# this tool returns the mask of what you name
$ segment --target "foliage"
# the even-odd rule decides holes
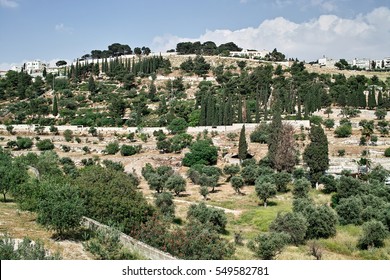
[[[229,164],[224,166],[223,171],[226,175],[230,175],[229,176],[226,181],[229,182],[233,176],[239,173],[241,169],[239,165],[237,164]]]
[[[242,177],[240,176],[233,176],[230,181],[233,189],[235,190],[237,194],[241,193],[241,189],[244,185],[244,181]]]
[[[106,153],[110,155],[115,155],[118,151],[119,153],[120,148],[119,147],[119,143],[116,141],[112,142],[110,142],[110,143],[106,145],[105,150],[104,149],[105,153]]]
[[[80,175],[75,179],[75,185],[79,187],[81,196],[85,203],[86,212],[86,216],[106,224],[111,224],[124,230],[124,232],[129,232],[134,229],[139,228],[141,224],[147,221],[154,214],[154,208],[148,204],[145,198],[137,189],[134,180],[125,173],[111,169],[107,169],[96,165],[92,165],[84,168],[80,171]]]
[[[268,199],[276,195],[276,191],[277,191],[275,184],[272,182],[272,178],[269,176],[262,176],[257,179],[256,178],[255,186],[255,190],[257,195],[263,202],[264,207],[267,207],[267,203]]]
[[[363,203],[361,199],[359,197],[353,196],[351,197],[341,199],[335,209],[336,210],[339,217],[340,224],[344,225],[349,224],[360,225],[362,222]]]
[[[126,145],[122,145],[120,149],[120,152],[122,156],[131,156],[136,154],[140,152],[141,146],[142,145],[136,146]]]
[[[123,246],[120,240],[120,234],[118,231],[109,229],[99,229],[94,232],[92,238],[91,238],[83,244],[87,251],[93,254],[96,260],[132,260],[141,259],[141,257],[131,252]]]
[[[306,148],[303,155],[304,160],[310,169],[310,175],[312,183],[316,183],[321,175],[329,168],[328,142],[327,138],[321,126],[311,126],[310,138],[311,142]]]
[[[279,213],[275,219],[271,224],[269,228],[271,232],[284,232],[290,236],[289,241],[295,245],[303,244],[305,240],[306,233],[308,225],[305,217],[300,213],[293,212],[289,212],[284,214]]]
[[[246,140],[245,127],[243,124],[240,134],[238,148],[238,156],[240,160],[241,161],[246,159],[248,151],[248,145]]]
[[[339,125],[334,131],[336,137],[341,138],[346,138],[350,136],[351,136],[352,132],[352,127],[348,125]]]
[[[390,147],[388,148],[386,148],[384,154],[385,157],[390,157]]]
[[[15,241],[7,234],[0,239],[0,259],[3,260],[50,260],[61,259],[61,256],[58,254],[51,255],[47,249],[46,250],[43,243],[41,240],[33,241],[27,237],[23,238],[23,240],[16,245]]]
[[[196,164],[214,165],[217,161],[218,151],[217,153],[217,148],[212,144],[210,140],[198,140],[191,145],[190,149],[190,153],[187,153],[183,159],[183,164],[184,166],[188,166],[190,167]]]
[[[256,257],[266,260],[270,260],[274,259],[277,255],[281,253],[281,252],[285,246],[289,241],[289,235],[282,233],[276,232],[272,232],[268,234],[261,233],[253,239],[255,240],[251,240],[248,244],[249,249],[253,251]]]
[[[36,147],[41,151],[45,151],[54,149],[54,145],[50,139],[45,139],[40,141],[39,140],[36,144]]]
[[[63,135],[65,139],[65,141],[70,142],[72,140],[73,136],[73,131],[69,129],[66,129],[63,133]]]
[[[336,122],[332,119],[326,119],[323,123],[325,127],[329,130],[334,127],[335,123]]]
[[[311,185],[309,181],[305,178],[303,178],[295,180],[294,185],[292,192],[295,199],[300,198],[308,198],[309,196],[309,192],[311,188]]]
[[[175,193],[175,195],[179,196],[181,192],[187,191],[186,190],[186,180],[179,174],[175,174],[171,176],[170,176],[165,183],[165,188]]]
[[[174,218],[175,214],[175,205],[173,201],[173,197],[171,193],[165,192],[160,193],[156,194],[155,200],[155,204],[158,209],[159,209],[163,216],[169,219],[170,219]]]
[[[83,201],[80,197],[78,189],[69,185],[51,185],[47,184],[44,188],[44,190],[41,194],[38,206],[37,213],[38,214],[37,221],[41,224],[50,229],[53,229],[59,236],[63,236],[63,234],[79,227],[81,219],[85,212]]]
[[[110,160],[105,159],[104,161],[103,159],[103,164],[106,168],[110,168],[117,171],[121,171],[124,172],[124,167],[122,163],[121,162],[117,162]]]
[[[334,236],[336,233],[336,226],[338,221],[337,216],[334,210],[329,207],[324,205],[317,207],[308,205],[302,214],[306,217],[308,223],[308,227],[306,237],[309,239],[328,238]]]
[[[188,124],[184,118],[174,118],[167,127],[168,130],[173,134],[178,134],[185,133],[188,127]]]
[[[380,221],[373,220],[363,224],[363,232],[358,241],[358,247],[364,250],[376,247],[382,247],[384,244],[384,239],[388,236],[388,232],[385,227]]]
[[[202,202],[198,204],[192,204],[189,208],[188,212],[187,213],[187,218],[189,219],[193,219],[197,220],[203,224],[205,224],[210,223],[216,231],[221,233],[225,232],[225,228],[227,223],[227,219],[225,214],[223,210],[212,207],[207,207],[205,203],[203,202]]]
[[[278,172],[274,174],[273,175],[273,179],[274,181],[278,192],[286,192],[288,183],[290,183],[292,179],[290,174],[284,171],[280,172]]]

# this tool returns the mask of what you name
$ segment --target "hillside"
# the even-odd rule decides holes
[[[203,202],[225,212],[227,218],[226,231],[219,235],[231,244],[235,243],[235,253],[226,257],[232,259],[248,259],[259,258],[247,246],[258,234],[268,232],[272,223],[280,213],[292,212],[296,174],[290,170],[287,191],[278,191],[265,208],[257,194],[255,184],[246,182],[238,194],[233,188],[223,167],[232,164],[240,164],[239,176],[244,177],[245,164],[252,165],[249,161],[243,165],[237,157],[241,127],[245,123],[248,152],[254,159],[255,179],[280,173],[270,168],[270,163],[264,159],[268,152],[268,144],[251,141],[251,135],[256,131],[261,134],[267,130],[256,130],[261,121],[271,122],[277,102],[281,106],[283,123],[293,124],[293,137],[298,159],[294,170],[304,167],[304,175],[310,179],[310,171],[302,156],[310,143],[310,123],[322,122],[329,146],[329,167],[326,174],[334,175],[335,184],[340,184],[340,175],[357,174],[360,166],[370,165],[372,171],[379,165],[390,171],[390,161],[383,155],[390,144],[388,110],[390,106],[389,88],[390,74],[361,72],[329,70],[296,63],[289,67],[233,58],[184,56],[173,56],[168,59],[149,58],[137,66],[131,66],[131,61],[116,61],[108,65],[68,67],[63,69],[68,78],[58,78],[53,81],[53,77],[31,80],[21,74],[11,75],[0,81],[2,119],[0,145],[16,159],[29,153],[45,154],[40,146],[44,140],[55,145],[51,148],[59,157],[49,156],[50,162],[61,170],[61,176],[73,184],[82,173],[88,166],[99,165],[118,169],[139,178],[138,189],[150,204],[154,203],[156,192],[142,170],[148,163],[153,167],[170,166],[174,173],[185,178],[186,190],[173,197],[175,208],[175,220],[169,226],[170,230],[185,229],[189,225],[187,213],[190,206]],[[315,242],[322,249],[322,259],[389,259],[389,238],[385,238],[383,247],[364,250],[357,247],[358,240],[363,231],[362,223],[378,219],[389,228],[389,199],[387,194],[375,201],[377,194],[366,189],[366,194],[355,193],[365,203],[365,208],[373,206],[369,203],[380,203],[382,213],[360,211],[361,220],[356,223],[337,223],[334,234],[327,237],[307,237],[302,244],[287,244],[277,259],[315,259],[308,253]],[[188,175],[191,168],[182,164],[193,143],[208,138],[217,149],[217,160],[213,165],[221,170],[212,192],[210,184],[207,199],[200,193],[200,185]],[[326,207],[336,209],[339,189],[328,190],[327,182],[321,181],[317,188],[312,188],[307,192],[315,207]],[[375,184],[373,172],[357,176],[362,189]],[[341,123],[350,122],[350,135],[339,137],[334,133]],[[14,226],[7,222],[1,229],[21,238],[23,233],[12,231]],[[132,155],[123,155],[122,146],[133,146]],[[74,165],[71,170],[66,168],[63,158],[69,158]],[[371,131],[367,134],[364,120],[372,121]],[[194,65],[192,70],[182,64],[189,61],[189,57]],[[31,139],[31,145],[23,146],[20,139],[27,139]],[[326,129],[326,120],[334,120],[334,126]],[[382,181],[383,193],[390,191]],[[36,168],[43,170],[43,176],[48,171],[37,164]],[[110,144],[118,148],[110,153]],[[364,195],[375,196],[369,202]],[[378,119],[378,111],[385,115]],[[196,71],[206,73],[199,76]],[[3,207],[3,213],[10,211]],[[237,242],[238,235],[243,241]],[[34,168],[35,162],[29,162]]]

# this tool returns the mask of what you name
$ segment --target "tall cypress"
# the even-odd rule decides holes
[[[307,146],[303,154],[303,158],[310,170],[309,172],[312,184],[315,184],[324,173],[329,167],[329,160],[328,143],[327,138],[321,126],[313,125],[311,126],[310,137],[311,143]]]
[[[375,108],[377,104],[376,103],[375,95],[374,90],[372,90],[369,92],[368,101],[368,105],[369,109],[371,109]]]
[[[238,123],[243,123],[242,108],[242,99],[240,95],[238,98]]]
[[[58,96],[54,95],[53,102],[53,108],[52,112],[54,116],[57,116],[58,114],[58,104],[57,97]]]
[[[248,123],[252,123],[252,116],[249,104],[249,99],[246,99],[246,122]]]
[[[246,140],[245,125],[243,125],[241,130],[240,133],[238,148],[238,156],[241,162],[245,159],[246,159],[248,150],[248,145]]]
[[[383,96],[382,91],[379,91],[378,96],[378,104],[377,104],[379,108],[382,108],[384,104]]]
[[[274,167],[276,162],[276,156],[278,147],[280,140],[282,130],[282,126],[281,111],[279,102],[278,101],[275,105],[273,112],[273,116],[272,121],[270,127],[270,134],[268,140],[268,157],[272,167]]]
[[[259,95],[257,92],[256,97],[256,103],[255,112],[256,110],[255,115],[255,122],[258,123],[260,122],[260,110],[259,106],[260,108],[259,101],[260,103],[259,99]]]

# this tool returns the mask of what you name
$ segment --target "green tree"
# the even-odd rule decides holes
[[[198,204],[192,204],[189,208],[188,212],[187,213],[187,218],[190,219],[195,219],[204,224],[208,223],[212,225],[215,230],[220,233],[225,231],[226,223],[227,225],[227,220],[225,212],[223,210],[212,207],[207,207],[205,203],[203,202],[202,202]]]
[[[19,163],[14,161],[9,155],[0,150],[0,191],[3,196],[3,201],[6,202],[7,200],[6,196],[8,192],[13,191],[27,180],[28,176],[25,167]]]
[[[350,197],[341,199],[335,209],[336,210],[339,217],[340,224],[344,225],[349,224],[360,225],[362,222],[363,203],[361,199],[356,196],[352,196],[354,197]]]
[[[344,124],[339,126],[334,130],[334,134],[339,138],[346,138],[350,136],[351,136],[352,132],[352,128],[351,126],[347,124]]]
[[[289,240],[289,235],[282,233],[276,232],[272,232],[268,234],[261,233],[248,243],[248,248],[253,251],[256,257],[266,260],[270,260],[274,259],[277,255],[281,253],[286,244],[288,244]]]
[[[277,192],[276,187],[272,182],[272,178],[267,176],[260,176],[256,181],[255,186],[255,190],[257,195],[263,202],[264,207],[268,207],[267,206],[268,199],[276,195]]]
[[[54,116],[57,116],[58,114],[58,104],[57,97],[58,96],[54,95],[53,102],[53,107],[52,112]]]
[[[387,114],[387,113],[386,109],[381,108],[377,108],[375,112],[375,116],[376,116],[378,120],[384,120]]]
[[[63,133],[63,135],[65,139],[65,141],[70,142],[72,140],[73,136],[73,131],[69,129],[66,129]]]
[[[155,202],[156,207],[158,208],[165,218],[171,219],[174,218],[175,214],[175,205],[173,201],[173,197],[171,193],[165,192],[163,192],[156,195]]]
[[[363,232],[358,241],[358,247],[365,250],[368,249],[376,247],[382,247],[384,244],[384,239],[388,236],[388,232],[382,222],[374,220],[373,220],[363,224]]]
[[[306,148],[303,155],[303,159],[308,166],[310,170],[310,176],[312,184],[317,182],[321,176],[329,167],[328,142],[327,138],[321,126],[311,125],[310,138],[311,142]]]
[[[105,150],[104,150],[106,154],[113,155],[120,151],[119,143],[116,141],[112,142],[110,142],[110,143],[106,145]]]
[[[244,185],[244,181],[242,177],[240,176],[233,176],[230,181],[233,189],[235,190],[237,194],[239,194],[241,193],[241,189]]]
[[[282,232],[287,234],[290,236],[289,241],[295,245],[303,244],[305,240],[307,228],[308,228],[308,224],[305,217],[300,213],[292,212],[282,214],[280,212],[270,226],[270,232]]]
[[[171,121],[171,122],[167,127],[169,131],[173,134],[178,134],[185,133],[188,127],[188,124],[184,118],[176,118]]]
[[[238,148],[238,156],[240,160],[241,161],[245,160],[247,156],[248,150],[248,145],[246,139],[245,129],[245,125],[243,125],[241,130],[240,133]]]
[[[305,178],[300,178],[302,179],[295,180],[294,185],[293,191],[292,191],[294,199],[301,198],[308,198],[309,196],[309,192],[311,188],[311,185],[309,181]]]
[[[278,192],[287,192],[287,187],[288,183],[290,183],[292,179],[290,174],[284,171],[280,172],[278,172],[274,174],[273,175],[273,179],[274,181]]]
[[[36,147],[41,151],[53,150],[54,149],[54,145],[50,139],[45,139],[40,141],[39,140],[36,144]]]
[[[61,237],[68,232],[79,227],[81,219],[85,212],[83,201],[80,197],[78,189],[69,185],[48,185],[43,189],[45,189],[41,194],[41,198],[38,205],[37,214],[38,214],[37,221],[46,227],[55,231]]]
[[[96,84],[92,75],[90,75],[88,82],[88,89],[91,94],[92,94],[96,93],[97,87],[96,89]]]
[[[218,152],[216,147],[212,144],[211,140],[199,140],[195,142],[190,146],[190,153],[185,154],[184,158],[183,159],[183,165],[186,166],[192,166],[196,164],[214,165],[217,161]]]
[[[324,121],[324,126],[329,130],[333,128],[335,124],[335,121],[333,119],[329,119],[329,118]]]
[[[229,164],[224,166],[223,171],[225,174],[229,176],[226,180],[226,182],[229,182],[233,176],[239,173],[241,169],[239,165],[237,164]]]
[[[175,175],[170,176],[165,183],[165,187],[169,190],[174,192],[176,196],[179,196],[181,192],[185,192],[186,190],[186,181],[182,176],[178,174],[173,174]]]

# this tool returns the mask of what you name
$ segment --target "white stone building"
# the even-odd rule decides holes
[[[247,50],[237,51],[231,51],[230,54],[231,57],[246,57],[251,59],[258,58],[266,58],[264,57],[271,52],[267,50],[258,51],[256,50],[249,50],[245,49]]]
[[[25,63],[24,62],[23,68],[25,72],[29,74],[38,73],[42,73],[45,67],[46,69],[47,65],[39,60],[35,60],[33,61],[29,61]]]

